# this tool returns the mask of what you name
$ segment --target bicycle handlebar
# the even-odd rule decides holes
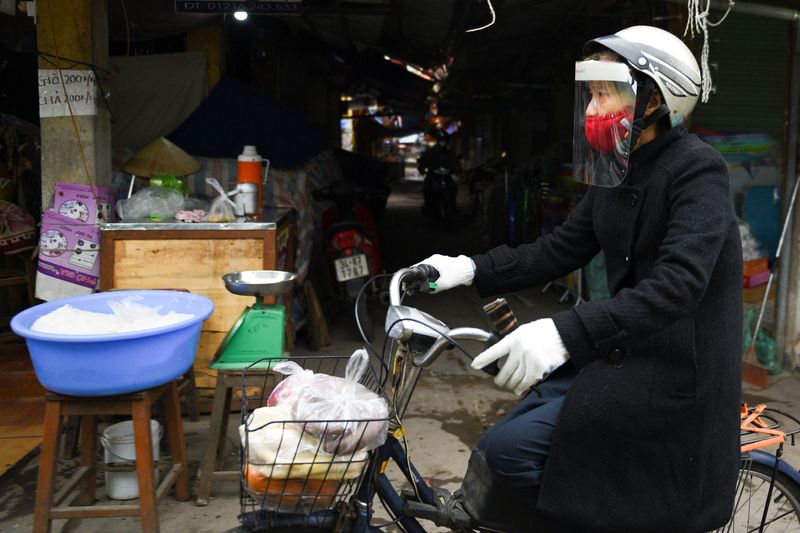
[[[403,282],[415,282],[419,284],[435,282],[439,277],[439,273],[433,266],[424,264],[414,266],[398,270],[392,277],[389,289],[390,305],[397,306],[401,304],[401,291]]]
[[[453,340],[473,340],[481,342],[486,342],[495,337],[494,333],[473,327],[464,327],[448,329],[442,322],[440,327],[428,325],[425,333],[431,333],[437,335],[431,346],[425,353],[414,356],[412,362],[414,366],[423,367],[431,365],[446,348],[451,345]],[[425,291],[431,288],[425,284],[430,284],[439,278],[439,273],[432,265],[421,264],[399,270],[392,276],[389,289],[390,302],[391,306],[401,306],[401,294],[404,282],[406,285],[406,292],[413,292],[415,283],[419,290]]]

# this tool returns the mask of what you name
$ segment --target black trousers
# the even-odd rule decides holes
[[[548,456],[556,423],[567,391],[578,370],[568,361],[524,397],[518,404],[483,435],[477,445],[477,449],[483,453],[488,467],[496,481],[509,488],[521,490],[537,488],[541,483],[545,461]]]

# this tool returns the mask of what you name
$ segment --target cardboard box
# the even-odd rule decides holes
[[[43,215],[39,245],[38,271],[44,275],[88,288],[95,288],[98,282],[100,265],[99,258],[100,241],[98,227],[94,225],[81,224],[70,218],[61,216],[48,209]]]
[[[114,210],[114,196],[111,188],[100,186],[91,186],[84,184],[62,183],[58,182],[56,186],[52,210],[55,214],[65,217],[82,224],[91,224],[112,222]]]
[[[765,270],[767,271],[757,272],[748,276],[744,276],[743,287],[748,288],[755,287],[767,283],[769,278],[770,272],[769,270]]]
[[[747,277],[757,273],[763,272],[769,270],[768,264],[768,260],[765,256],[760,258],[751,260],[743,260],[743,276]]]

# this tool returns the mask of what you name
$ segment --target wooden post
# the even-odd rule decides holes
[[[320,347],[330,345],[330,333],[324,313],[317,297],[316,292],[311,282],[308,278],[303,285],[303,289],[306,305],[307,318],[308,322],[307,327],[307,338],[310,350],[318,350]]]
[[[97,116],[61,116],[41,118],[42,186],[42,201],[44,206],[49,206],[56,182],[87,183],[110,186],[111,172],[111,133],[110,116],[98,87],[97,96]],[[108,46],[107,5],[105,0],[39,0],[37,8],[37,41],[40,69],[91,70],[90,64],[104,69],[108,64]]]
[[[190,52],[195,51],[206,53],[208,84],[209,91],[216,85],[224,71],[225,66],[223,29],[221,24],[214,24],[190,30],[186,35],[186,50]]]

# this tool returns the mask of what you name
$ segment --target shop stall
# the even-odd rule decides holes
[[[294,239],[296,228],[296,213],[289,208],[265,212],[263,221],[224,223],[112,223],[100,225],[100,290],[123,289],[181,289],[206,296],[214,303],[215,311],[203,325],[194,366],[197,386],[201,389],[214,389],[217,372],[209,368],[216,351],[244,308],[251,303],[251,298],[236,295],[226,290],[222,277],[226,273],[251,270],[272,270],[295,271]],[[291,350],[294,333],[294,325],[289,311],[286,323],[286,346]],[[283,300],[290,310],[292,301],[290,293]]]

